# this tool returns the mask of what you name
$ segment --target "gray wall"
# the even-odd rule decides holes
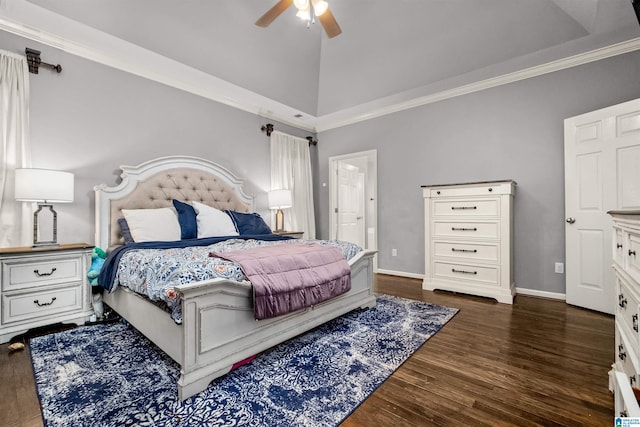
[[[119,176],[118,167],[123,164],[132,165],[160,156],[181,154],[203,157],[220,164],[245,180],[246,193],[256,196],[256,209],[268,220],[270,213],[267,208],[266,191],[270,189],[269,140],[260,130],[266,119],[218,103],[80,58],[32,41],[0,31],[0,49],[23,54],[26,46],[42,51],[42,61],[63,66],[61,75],[42,67],[38,75],[31,74],[30,121],[33,166],[69,171],[75,173],[75,201],[71,204],[58,204],[58,239],[60,243],[94,242],[94,185],[102,183],[115,185]],[[308,133],[275,122],[276,129],[303,137]]]
[[[515,201],[515,274],[518,287],[564,293],[564,276],[553,273],[553,263],[564,259],[563,118],[640,97],[640,51],[582,66],[321,133],[318,146],[312,150],[316,189],[315,198],[319,237],[328,236],[328,187],[320,187],[328,178],[328,156],[373,149],[378,149],[379,268],[420,274],[424,272],[423,210],[420,185],[490,179],[514,179],[519,183]],[[62,64],[63,72],[59,75],[42,68],[40,75],[31,75],[31,130],[33,166],[71,171],[76,174],[75,203],[56,206],[59,213],[59,240],[64,243],[84,241],[92,244],[94,233],[94,184],[116,184],[119,164],[135,164],[158,156],[180,154],[201,156],[219,163],[245,179],[247,192],[256,195],[257,211],[268,216],[266,197],[270,179],[268,138],[259,130],[265,119],[44,46],[0,31],[0,48],[23,54],[25,45],[42,51],[43,61]],[[276,123],[276,128],[302,137],[304,132]],[[398,257],[390,257],[391,248],[398,248]]]
[[[517,287],[560,293],[565,293],[564,275],[554,274],[554,262],[564,262],[564,194],[563,119],[640,97],[640,51],[412,109],[375,119],[319,133],[319,179],[316,183],[319,201],[319,236],[327,236],[329,231],[328,204],[328,187],[320,187],[320,182],[329,182],[327,157],[372,149],[378,149],[378,184],[379,268],[418,274],[424,274],[424,221],[421,185],[486,180],[514,179],[518,183],[515,199],[515,278]],[[391,257],[391,248],[398,248],[398,257]]]

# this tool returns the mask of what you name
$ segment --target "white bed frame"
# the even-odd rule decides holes
[[[204,390],[212,380],[229,372],[233,364],[357,308],[371,307],[375,305],[372,262],[375,251],[363,251],[350,261],[352,281],[352,287],[350,291],[331,300],[297,312],[271,319],[256,321],[253,312],[251,285],[223,279],[206,280],[176,287],[182,299],[183,324],[177,325],[167,312],[122,286],[112,293],[103,292],[104,301],[180,365],[180,377],[177,384],[179,400],[183,400]],[[149,161],[134,167],[121,165],[121,183],[113,187],[101,185],[95,187],[96,215],[96,245],[104,249],[122,243],[117,222],[122,208],[153,208],[171,206],[173,198],[185,201],[198,200],[218,208],[245,211],[253,211],[253,200],[242,191],[242,181],[224,168],[207,160],[194,157],[170,156]]]

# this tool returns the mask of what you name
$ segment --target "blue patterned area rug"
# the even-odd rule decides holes
[[[356,310],[262,353],[251,362],[212,382],[207,390],[182,402],[178,402],[176,383],[179,373],[179,366],[128,324],[120,323],[87,326],[32,339],[30,343],[32,362],[45,425],[50,426],[125,426],[134,425],[157,426],[331,426],[339,424],[417,349],[458,312],[454,309],[390,296],[380,295],[375,309]]]

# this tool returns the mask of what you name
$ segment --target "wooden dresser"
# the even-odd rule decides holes
[[[639,329],[640,299],[640,210],[634,211],[610,211],[609,213],[613,218],[613,266],[615,273],[616,293],[617,297],[615,319],[615,360],[610,373],[610,387],[615,397],[615,417],[640,417],[640,409],[637,401],[633,394],[632,388],[637,388],[640,392],[640,338]]]
[[[32,328],[63,322],[82,324],[94,313],[91,304],[91,290],[86,275],[90,265],[93,246],[85,244],[67,244],[53,247],[34,249],[30,247],[8,248],[0,248],[0,344],[9,341],[13,336],[21,334]]]
[[[440,289],[493,298],[499,302],[511,304],[515,293],[513,277],[512,246],[512,206],[516,183],[512,180],[443,185],[422,185],[423,190],[425,217],[425,274],[423,282],[423,289],[428,290]]]

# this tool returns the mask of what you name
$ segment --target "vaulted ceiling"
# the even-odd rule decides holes
[[[69,23],[79,24],[81,36],[60,35],[64,38],[81,38],[92,32],[119,39],[288,107],[294,112],[316,119],[358,114],[387,105],[396,104],[574,56],[624,42],[640,40],[640,28],[630,0],[327,0],[344,33],[329,40],[318,23],[309,26],[295,17],[295,7],[291,7],[266,29],[255,26],[254,22],[278,0],[0,0],[6,11],[26,5],[48,11],[47,20],[57,16],[60,26],[67,28]],[[15,11],[14,20],[28,20]]]

